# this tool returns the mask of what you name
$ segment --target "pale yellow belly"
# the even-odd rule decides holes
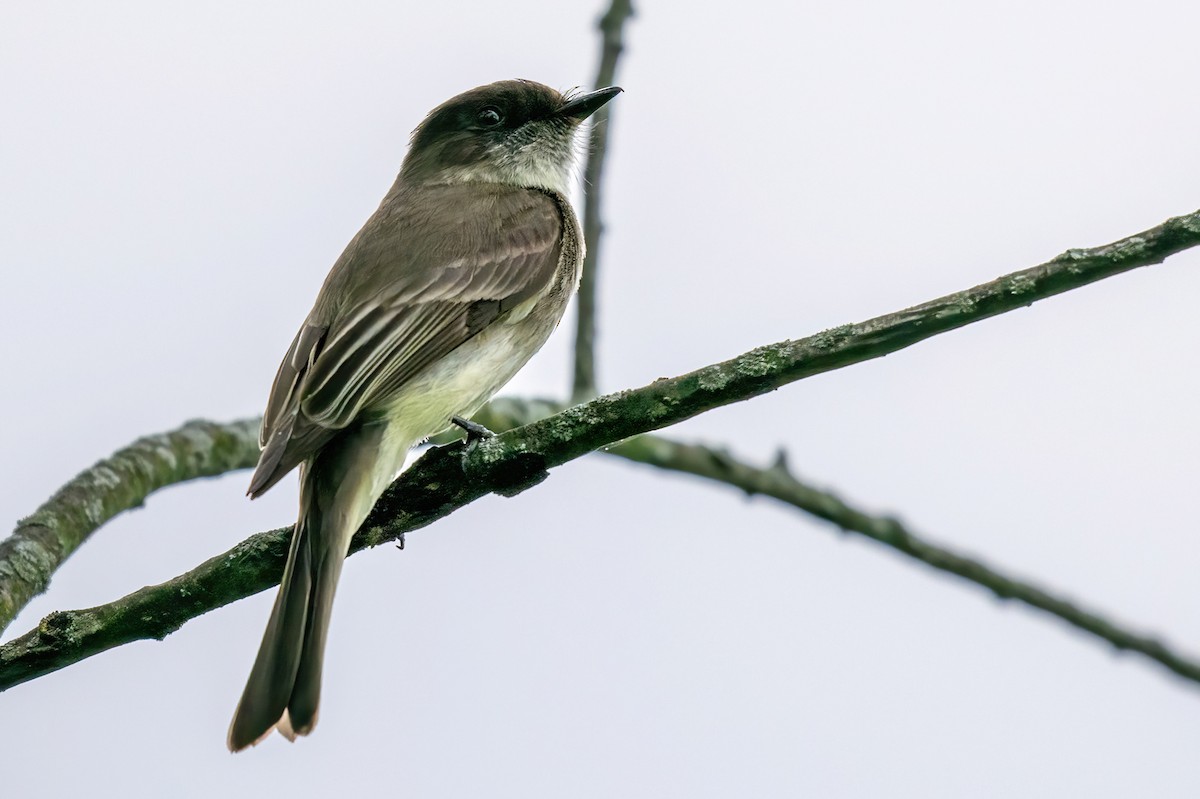
[[[469,416],[511,380],[545,342],[561,317],[561,309],[538,308],[537,312],[520,318],[500,321],[437,361],[406,384],[391,401],[384,411],[390,437],[408,441],[411,446],[447,428],[452,416]]]

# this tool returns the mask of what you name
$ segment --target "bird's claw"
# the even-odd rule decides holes
[[[459,416],[452,416],[451,422],[465,431],[468,444],[475,443],[483,439],[494,437],[496,434],[483,425]]]
[[[463,450],[462,459],[463,472],[466,472],[467,462],[471,454],[482,440],[494,437],[495,433],[483,425],[459,416],[453,416],[450,421],[465,431],[466,435],[466,442]]]

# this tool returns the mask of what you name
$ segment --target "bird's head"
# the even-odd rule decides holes
[[[581,122],[623,90],[612,86],[592,92],[563,94],[547,86],[527,80],[508,80],[481,86],[456,96],[432,110],[415,130],[400,175],[409,183],[442,183],[485,182],[546,189],[566,193],[580,148],[575,138]]]

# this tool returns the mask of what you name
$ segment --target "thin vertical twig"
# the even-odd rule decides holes
[[[572,400],[579,403],[597,395],[595,355],[596,323],[596,300],[600,244],[603,228],[600,212],[602,179],[609,132],[610,108],[606,107],[596,113],[592,124],[589,151],[584,171],[585,191],[583,206],[583,226],[587,252],[578,294]],[[608,10],[598,21],[602,42],[600,62],[593,88],[602,88],[613,84],[619,58],[624,48],[623,37],[624,24],[634,13],[631,0],[613,0]]]

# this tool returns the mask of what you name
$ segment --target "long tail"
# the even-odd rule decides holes
[[[326,445],[316,457],[301,466],[300,510],[280,588],[256,659],[231,724],[227,743],[234,753],[262,741],[275,727],[290,740],[309,733],[317,723],[323,655],[336,587],[351,538],[390,479],[391,459],[381,449],[384,425],[369,425],[348,431]]]

